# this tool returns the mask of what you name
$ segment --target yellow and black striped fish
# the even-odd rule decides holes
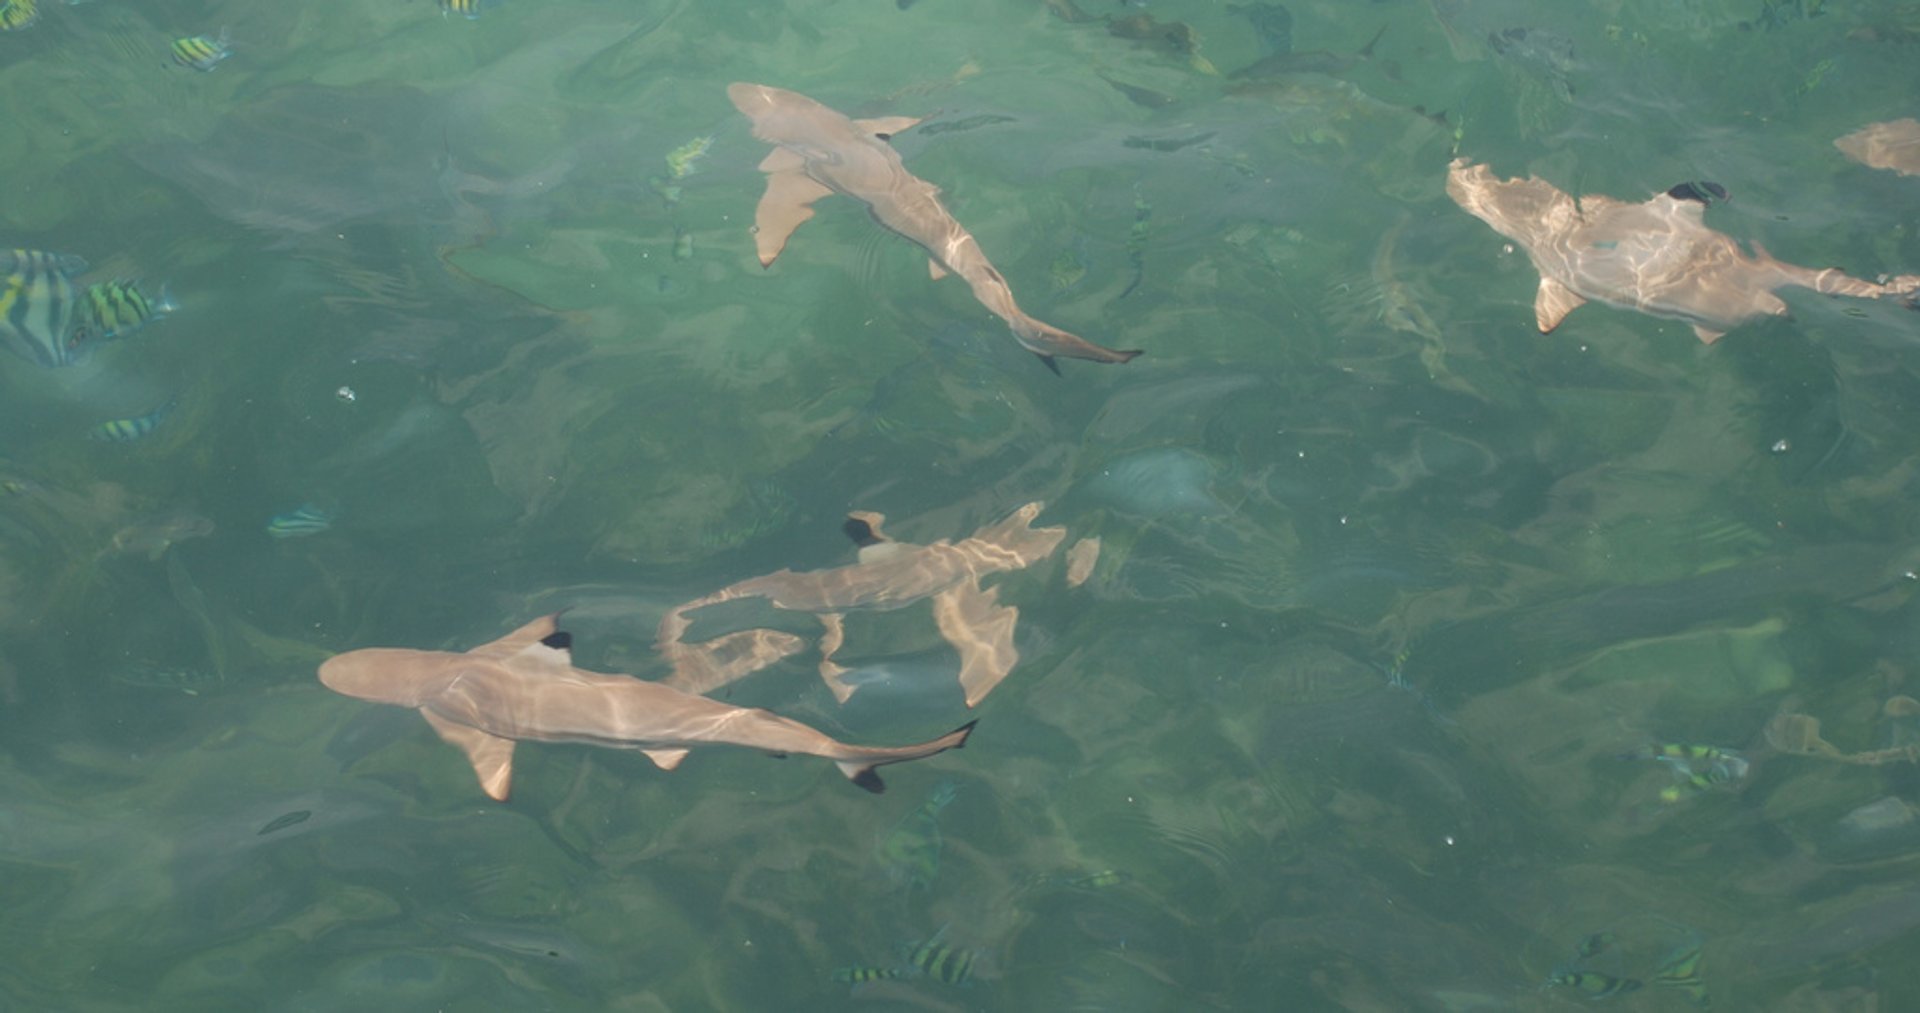
[[[95,426],[88,430],[88,437],[97,441],[124,443],[134,442],[145,437],[156,429],[175,406],[175,402],[169,402],[141,416],[108,421]]]
[[[1702,974],[1702,947],[1695,943],[1667,961],[1649,981],[1653,985],[1675,989],[1700,1008],[1710,1008],[1711,1003]]]
[[[111,339],[125,336],[145,325],[178,309],[169,287],[163,283],[157,298],[148,298],[133,281],[114,280],[89,285],[81,299],[81,318],[76,327],[75,343],[93,339]]]
[[[39,13],[36,0],[4,0],[0,5],[0,31],[15,31],[29,27],[38,20]]]
[[[457,15],[470,20],[477,20],[485,8],[492,5],[486,0],[440,0],[440,6],[444,15]]]
[[[910,973],[909,969],[894,967],[852,966],[838,969],[832,973],[832,980],[854,985],[875,981],[898,979]]]
[[[950,985],[961,984],[968,979],[976,957],[974,951],[956,947],[941,940],[945,930],[930,939],[910,945],[906,952],[907,960],[933,980]]]
[[[64,366],[76,361],[72,327],[78,298],[71,278],[86,271],[86,261],[76,256],[21,249],[0,250],[0,344],[31,360],[47,366]]]
[[[232,55],[229,32],[223,28],[218,38],[195,36],[176,39],[171,46],[173,59],[180,65],[205,72],[213,71],[219,63]]]

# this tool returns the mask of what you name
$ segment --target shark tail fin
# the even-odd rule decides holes
[[[1012,330],[1022,346],[1033,352],[1057,373],[1057,366],[1051,361],[1055,355],[1107,363],[1124,363],[1141,354],[1141,350],[1116,350],[1097,345],[1069,332],[1022,314],[1011,319]]]
[[[872,754],[856,759],[836,761],[836,765],[847,778],[862,789],[876,794],[884,792],[885,786],[875,769],[883,765],[924,758],[952,749],[963,748],[979,719],[975,719],[947,734],[919,745],[885,750],[874,750]]]

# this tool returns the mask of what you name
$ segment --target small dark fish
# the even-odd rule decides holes
[[[152,664],[140,664],[111,672],[109,678],[124,685],[148,689],[166,689],[192,696],[223,687],[227,682],[217,670],[166,667]]]
[[[1145,108],[1155,109],[1168,107],[1177,101],[1173,96],[1157,91],[1113,79],[1102,74],[1101,78],[1112,87],[1123,94],[1127,99]]]
[[[211,72],[220,63],[232,55],[229,32],[224,27],[217,38],[202,36],[185,37],[175,40],[170,47],[174,61],[180,65],[204,72]]]
[[[1183,22],[1160,22],[1146,14],[1136,14],[1124,18],[1110,19],[1107,26],[1109,35],[1129,40],[1172,55],[1191,56],[1197,53],[1199,48],[1199,35],[1191,26]]]
[[[1309,74],[1328,76],[1338,76],[1362,62],[1372,58],[1374,48],[1385,33],[1387,26],[1383,25],[1368,42],[1353,54],[1340,54],[1322,50],[1299,52],[1292,51],[1275,53],[1238,70],[1229,75],[1236,79],[1254,79]]]
[[[1122,299],[1138,288],[1144,277],[1144,252],[1151,234],[1152,205],[1136,190],[1134,197],[1135,219],[1129,230],[1129,235],[1125,246],[1132,269],[1132,278],[1116,299]]]
[[[1216,132],[1211,131],[1183,138],[1153,138],[1141,136],[1129,136],[1122,141],[1123,147],[1164,152],[1174,152],[1193,145],[1202,143],[1216,136]]]
[[[1543,76],[1563,101],[1570,101],[1574,91],[1566,75],[1574,68],[1574,45],[1571,39],[1548,30],[1515,27],[1489,34],[1488,41],[1495,53],[1521,64],[1529,66]]]
[[[297,810],[278,817],[268,823],[259,830],[256,836],[264,836],[307,821],[314,814],[309,810]]]
[[[958,132],[1001,123],[1014,122],[1016,118],[1004,115],[983,113],[957,120],[936,122],[917,128],[917,132],[924,135],[929,135],[947,132]]]

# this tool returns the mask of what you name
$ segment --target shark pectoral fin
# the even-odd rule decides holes
[[[672,749],[654,749],[641,751],[662,770],[670,771],[675,769],[691,750],[687,748],[676,748]]]
[[[853,121],[856,127],[869,132],[882,140],[888,140],[894,135],[917,125],[923,119],[913,117],[897,116],[867,119],[857,119]]]
[[[1693,330],[1696,335],[1703,343],[1712,344],[1724,335],[1724,331],[1711,330],[1695,323]]]
[[[831,189],[795,169],[769,173],[767,188],[757,207],[755,221],[755,237],[758,257],[763,266],[770,266],[783,249],[794,230],[813,215],[812,202],[832,193]]]
[[[512,773],[512,758],[515,742],[441,717],[423,707],[419,712],[443,740],[461,749],[467,756],[485,793],[496,801],[506,801],[510,792]]]
[[[1571,311],[1585,304],[1587,300],[1556,280],[1542,275],[1538,291],[1535,308],[1538,329],[1542,334],[1553,332]]]
[[[946,277],[949,272],[936,260],[930,258],[928,262],[930,278],[937,281]]]
[[[969,708],[975,706],[1008,674],[1017,662],[1018,653],[1013,640],[1018,614],[1017,608],[997,604],[997,589],[982,590],[975,584],[968,583],[943,592],[933,597],[933,612],[941,634],[959,652],[961,659],[959,678]]]

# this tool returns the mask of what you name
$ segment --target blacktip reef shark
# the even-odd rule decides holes
[[[1901,275],[1880,284],[1853,278],[1836,269],[1815,270],[1778,261],[1757,245],[1751,256],[1732,238],[1705,226],[1703,213],[1708,201],[1726,198],[1726,191],[1714,183],[1684,183],[1639,204],[1597,195],[1577,199],[1538,178],[1498,180],[1487,166],[1457,159],[1450,165],[1446,189],[1457,204],[1524,248],[1541,277],[1535,307],[1538,329],[1551,333],[1570,312],[1591,300],[1688,323],[1703,342],[1711,343],[1737,325],[1765,315],[1785,315],[1788,307],[1773,290],[1794,285],[1826,294],[1865,298],[1911,294],[1920,289],[1920,275]]]
[[[979,303],[1007,322],[1019,342],[1053,369],[1055,355],[1121,364],[1141,353],[1107,349],[1029,316],[1017,306],[1006,279],[990,263],[975,240],[939,203],[939,188],[909,173],[886,139],[920,122],[910,116],[855,120],[802,94],[765,85],[733,82],[727,92],[736,107],[752,121],[753,136],[776,146],[758,167],[769,179],[754,216],[758,257],[764,268],[776,260],[795,229],[813,215],[812,203],[837,192],[863,202],[881,225],[921,246],[930,254],[930,273],[936,280],[951,272],[967,282]]]
[[[1888,169],[1907,176],[1920,176],[1920,120],[1906,118],[1898,120],[1874,123],[1838,139],[1834,143],[1847,157],[1873,168]]]
[[[513,750],[518,740],[568,742],[641,750],[661,769],[673,770],[694,746],[736,745],[777,754],[798,753],[831,759],[848,779],[872,793],[885,790],[875,767],[929,756],[965,745],[974,723],[922,744],[893,748],[845,745],[810,727],[764,710],[736,707],[654,682],[574,668],[571,661],[571,635],[559,629],[555,614],[534,621],[497,640],[465,652],[370,648],[339,654],[319,665],[319,681],[336,692],[361,699],[417,709],[441,738],[465,752],[485,793],[504,802],[511,787]]]
[[[705,662],[705,646],[683,641],[691,622],[687,614],[712,605],[743,598],[763,598],[776,608],[813,613],[822,624],[820,676],[842,704],[859,688],[841,679],[846,670],[832,660],[844,640],[844,612],[854,609],[891,610],[930,598],[939,632],[961,655],[960,681],[969,707],[976,705],[1011,671],[1019,656],[1012,640],[1019,610],[997,603],[997,588],[982,589],[978,581],[987,574],[1022,569],[1050,555],[1065,537],[1065,527],[1030,527],[1043,505],[1037,501],[955,543],[944,539],[923,546],[893,541],[882,532],[883,515],[865,511],[849,513],[844,529],[859,547],[857,561],[851,565],[809,572],[785,570],[741,581],[670,611],[661,620],[656,646],[676,670],[664,683],[691,693],[705,693],[746,673],[740,665],[718,666]],[[728,645],[739,633],[707,643]]]

